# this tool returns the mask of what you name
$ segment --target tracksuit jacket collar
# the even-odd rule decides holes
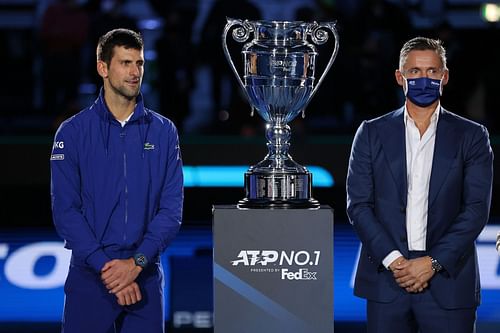
[[[105,146],[106,156],[109,156],[109,144],[110,126],[114,121],[118,126],[119,124],[109,110],[105,102],[104,95],[104,88],[101,87],[99,95],[94,104],[96,112],[102,121],[101,120],[100,126],[102,138]],[[137,121],[139,122],[139,132],[142,145],[146,145],[151,119],[151,114],[144,106],[142,93],[139,93],[136,99],[136,105],[132,116],[129,121],[129,123]],[[142,158],[144,158],[144,151],[142,148]]]
[[[116,119],[114,117],[108,108],[105,101],[104,96],[104,89],[105,88],[101,87],[99,95],[97,99],[94,104],[96,107],[96,111],[102,120],[111,122]],[[148,118],[149,112],[144,108],[143,96],[140,92],[136,99],[136,105],[132,116],[129,121],[132,122],[138,120],[143,117]],[[143,119],[148,120],[150,119]]]

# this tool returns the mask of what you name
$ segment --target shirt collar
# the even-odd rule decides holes
[[[130,121],[130,120],[134,113],[134,110],[126,119],[122,121],[117,119],[117,120],[121,125],[123,128],[127,122]]]
[[[440,109],[441,109],[440,102],[438,102],[438,104],[431,117],[431,124],[437,124],[437,123],[439,119]],[[404,120],[405,128],[407,125],[409,120],[413,122],[413,120],[410,116],[407,109],[406,104],[404,106]]]

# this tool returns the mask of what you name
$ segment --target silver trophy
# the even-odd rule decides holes
[[[250,168],[245,174],[245,185],[246,197],[239,202],[238,206],[242,208],[319,208],[319,202],[312,198],[312,174],[303,166],[295,162],[288,152],[291,133],[288,123],[301,113],[304,118],[306,107],[320,85],[333,63],[338,52],[339,40],[334,22],[319,23],[315,22],[309,23],[298,21],[253,21],[228,18],[222,37],[222,43],[225,55],[241,87],[245,92],[252,109],[252,116],[255,109],[266,122],[266,133],[268,153],[264,159]],[[329,31],[333,34],[335,43],[329,62],[315,85],[315,61],[318,54],[314,45],[309,42],[308,37],[316,45],[324,44],[329,38]],[[253,39],[244,44],[242,51],[244,70],[243,80],[233,62],[227,44],[227,35],[231,30],[234,40],[241,43],[248,41],[253,32]]]

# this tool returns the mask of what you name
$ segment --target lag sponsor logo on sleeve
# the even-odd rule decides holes
[[[55,141],[53,144],[53,149],[64,149],[64,141]]]
[[[53,144],[53,151],[60,150],[64,149],[64,141],[55,141]],[[51,154],[51,158],[50,159],[51,161],[64,160],[64,154],[60,153],[54,153],[56,154]]]

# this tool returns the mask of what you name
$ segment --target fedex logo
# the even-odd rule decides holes
[[[288,280],[317,280],[316,276],[317,272],[310,272],[307,268],[305,269],[298,269],[300,270],[294,272],[290,271],[287,269],[282,269],[281,272],[281,279],[283,280],[287,279]]]

